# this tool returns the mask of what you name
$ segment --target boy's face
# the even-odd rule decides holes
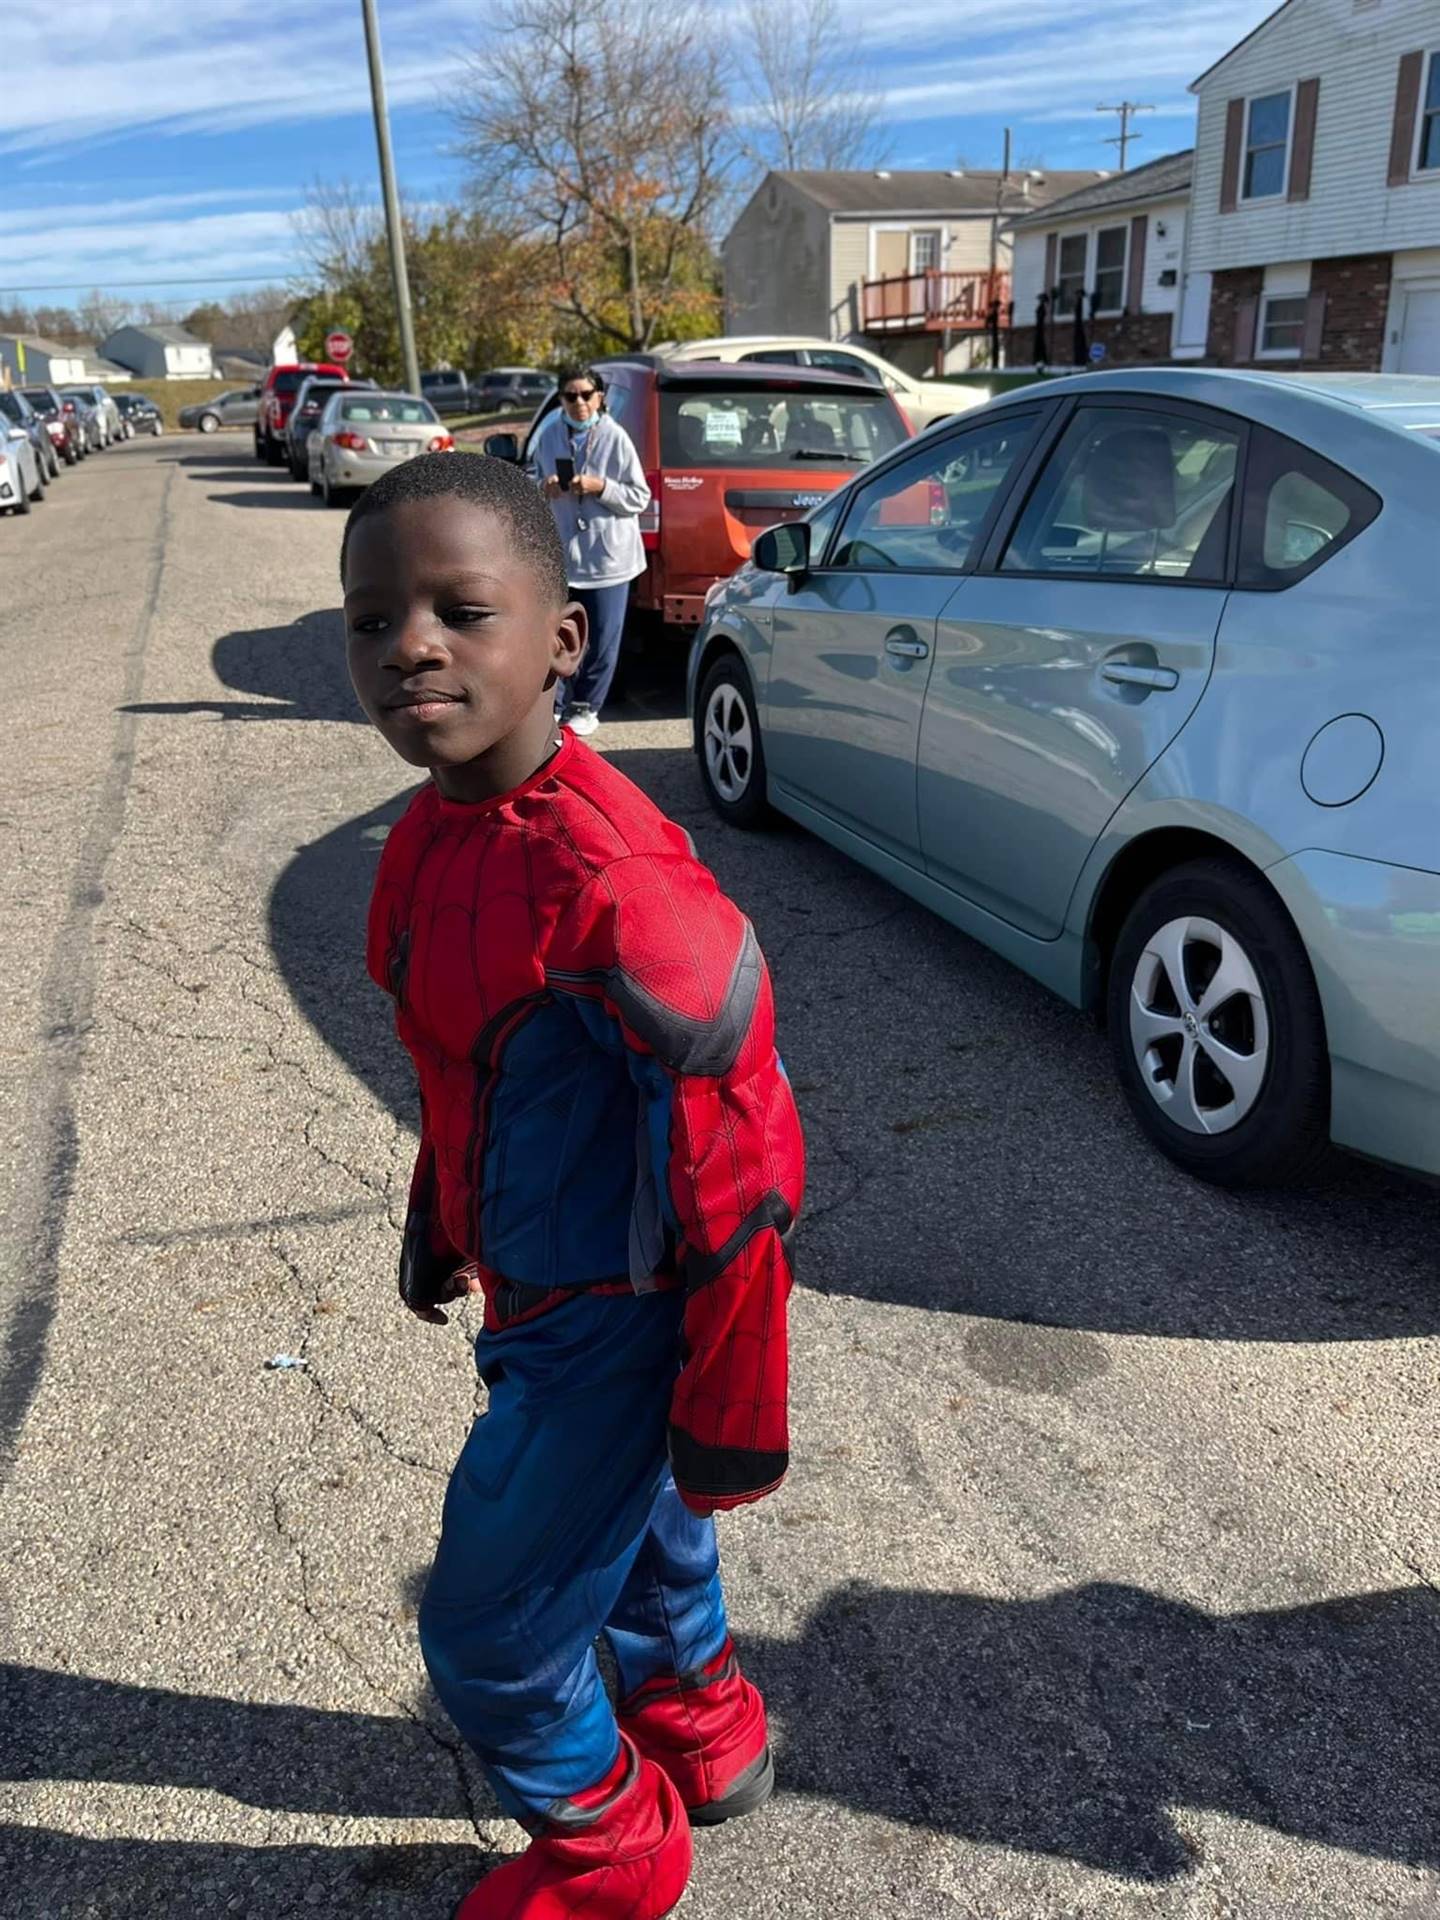
[[[533,566],[515,548],[505,522],[489,509],[452,495],[401,503],[355,523],[346,553],[345,596],[348,665],[355,691],[367,715],[402,759],[435,770],[440,789],[469,798],[453,774],[514,740],[522,759],[533,742],[537,765],[551,732],[554,677],[569,678],[579,665],[586,638],[584,610],[574,605],[556,606],[545,594]],[[505,768],[506,785],[527,777],[533,766],[515,774]]]

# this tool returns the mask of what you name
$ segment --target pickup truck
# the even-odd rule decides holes
[[[333,363],[318,362],[314,363],[289,363],[271,366],[260,388],[254,432],[255,458],[264,464],[279,465],[286,460],[287,450],[284,436],[297,391],[308,376],[316,375],[346,382],[349,377],[344,367]]]
[[[464,370],[449,369],[421,372],[421,396],[430,402],[441,415],[474,412],[479,410],[479,393]]]

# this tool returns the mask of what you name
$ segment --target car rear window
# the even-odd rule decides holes
[[[424,424],[439,424],[438,417],[429,403],[421,399],[377,395],[346,400],[341,407],[340,417],[347,421],[359,423]]]
[[[666,389],[661,393],[661,446],[664,465],[688,467],[788,468],[798,465],[862,466],[903,442],[907,436],[888,397],[770,388],[729,387],[718,381],[714,386]]]
[[[294,394],[307,376],[302,370],[293,370],[277,373],[272,390],[276,394],[289,395]]]
[[[1263,427],[1253,429],[1243,502],[1241,548],[1237,584],[1246,588],[1279,589],[1293,584],[1317,568],[1372,522],[1383,505],[1378,495],[1352,475],[1302,445]]]

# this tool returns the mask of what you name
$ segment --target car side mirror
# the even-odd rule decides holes
[[[489,435],[484,444],[485,455],[513,464],[518,464],[520,459],[520,450],[518,436],[512,432],[500,432]]]
[[[810,566],[810,526],[804,521],[782,523],[760,534],[752,546],[752,562],[761,570],[798,578],[808,573]]]

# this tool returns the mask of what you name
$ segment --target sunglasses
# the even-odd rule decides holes
[[[562,399],[567,402],[582,401],[587,401],[595,396],[597,389],[593,387],[580,390],[567,390],[562,393]]]

